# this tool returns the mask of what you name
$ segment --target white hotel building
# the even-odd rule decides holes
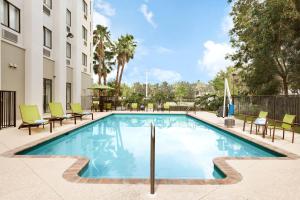
[[[0,90],[5,90],[16,91],[17,98],[17,106],[22,103],[38,105],[40,112],[48,112],[47,104],[52,101],[61,102],[66,110],[69,102],[81,102],[81,97],[88,94],[87,88],[92,84],[92,4],[91,0],[0,0],[0,14],[1,20],[0,31]]]

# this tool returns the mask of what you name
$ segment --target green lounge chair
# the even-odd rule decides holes
[[[29,135],[31,135],[31,128],[34,127],[38,127],[42,125],[44,129],[44,125],[49,124],[50,126],[50,131],[52,134],[52,122],[47,120],[42,119],[38,110],[38,107],[35,105],[29,105],[21,104],[19,107],[22,120],[22,124],[20,125],[18,129],[23,128],[28,128],[29,130]]]
[[[111,110],[112,110],[112,104],[110,103],[105,103],[105,109],[106,111]]]
[[[96,100],[92,101],[91,111],[95,111],[96,112],[99,108],[99,101],[94,101]]]
[[[151,110],[154,111],[154,104],[152,103],[148,103],[147,106],[147,111]]]
[[[84,112],[80,104],[81,103],[72,103],[70,104],[72,113],[74,117],[80,117],[82,119],[83,116],[91,115],[93,121],[93,113],[91,112]]]
[[[51,121],[53,121],[53,127],[55,121],[59,121],[60,123],[60,125],[62,125],[62,121],[68,119],[72,119],[73,117],[74,121],[74,124],[76,124],[76,116],[75,116],[64,114],[63,108],[61,103],[58,103],[52,102],[50,103],[49,104],[49,108],[51,115]]]
[[[170,105],[167,101],[163,106],[164,111],[167,110],[170,112]]]
[[[131,103],[131,107],[130,111],[134,110],[138,111],[138,104],[136,103]]]
[[[283,140],[285,137],[285,130],[292,131],[292,143],[294,143],[294,137],[295,131],[294,129],[295,125],[299,125],[295,123],[294,123],[296,116],[297,115],[293,115],[285,114],[285,115],[282,121],[277,120],[273,120],[273,124],[272,125],[268,125],[268,127],[270,130],[270,135],[273,128],[272,142],[274,142],[275,133],[275,129],[282,129],[283,131]],[[281,124],[281,126],[276,126],[279,124]]]
[[[250,131],[250,135],[252,132],[253,124],[257,125],[256,126],[256,134],[257,132],[257,127],[262,126],[264,127],[263,136],[265,136],[265,134],[267,126],[267,120],[268,112],[262,111],[261,110],[258,116],[258,117],[251,116],[247,115],[244,116],[243,131],[245,131],[245,129],[246,123],[251,124]],[[265,119],[265,123],[261,124],[257,123],[255,123],[257,119]]]

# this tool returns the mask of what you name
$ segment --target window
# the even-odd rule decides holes
[[[52,0],[43,0],[44,4],[49,8],[52,9]]]
[[[0,0],[1,17],[1,24],[2,24],[17,32],[20,32],[20,9],[19,9],[7,1],[5,0]]]
[[[87,42],[87,30],[83,25],[82,28],[82,36],[85,42],[86,40]]]
[[[70,110],[70,105],[71,101],[72,97],[71,99],[72,90],[71,92],[72,87],[71,89],[71,83],[66,83],[66,109],[69,110]]]
[[[50,112],[49,111],[49,102],[52,102],[52,80],[50,79],[43,79],[43,109],[44,113]]]
[[[82,64],[83,66],[87,66],[87,55],[83,53],[82,54]]]
[[[71,27],[71,13],[67,8],[66,15],[66,22],[67,26]]]
[[[66,45],[66,56],[67,58],[71,58],[71,44],[67,42]]]
[[[48,29],[45,27],[43,27],[44,41],[44,46],[51,49],[52,47],[52,32]]]
[[[83,0],[83,9],[84,17],[87,18],[88,11],[87,4],[85,1],[86,0]]]

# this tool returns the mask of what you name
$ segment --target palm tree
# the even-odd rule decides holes
[[[133,59],[135,51],[137,45],[134,39],[134,36],[132,35],[127,34],[124,36],[122,35],[118,40],[116,43],[115,48],[115,52],[117,56],[117,67],[116,84],[116,96],[118,96],[120,92],[120,89],[122,78],[125,65],[132,59]]]
[[[101,25],[97,25],[96,30],[93,31],[93,45],[95,46],[94,57],[94,65],[93,67],[94,73],[98,75],[98,82],[100,85],[102,76],[104,80],[104,84],[106,84],[106,82],[107,74],[112,70],[112,66],[115,62],[113,61],[114,57],[114,51],[112,50],[114,47],[113,43],[110,40],[110,33],[108,30],[108,28]]]

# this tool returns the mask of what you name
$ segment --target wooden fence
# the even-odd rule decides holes
[[[248,96],[234,97],[235,111],[236,114],[240,114],[257,115],[261,110],[269,112],[269,118],[278,120],[282,120],[284,115],[287,114],[291,114],[296,115],[296,122],[300,124],[300,96],[298,95],[283,96],[279,95],[281,96]]]

